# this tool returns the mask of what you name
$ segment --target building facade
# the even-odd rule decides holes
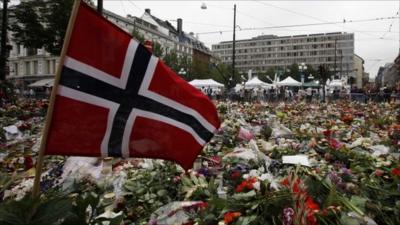
[[[361,57],[356,54],[354,54],[354,74],[353,78],[355,78],[355,84],[358,89],[360,89],[363,87],[363,83],[364,67],[364,61]]]
[[[375,84],[379,87],[393,87],[398,83],[400,82],[400,53],[396,58],[393,63],[387,63],[382,67],[379,68],[378,73],[375,79]]]
[[[354,34],[348,33],[335,32],[334,33],[301,35],[293,36],[284,36],[280,37],[275,35],[264,35],[248,39],[236,41],[235,48],[235,66],[240,72],[245,73],[251,70],[257,73],[257,71],[264,72],[270,67],[284,69],[295,63],[298,64],[303,63],[312,65],[315,70],[319,65],[326,64],[332,71],[336,71],[336,76],[350,76],[354,71]],[[223,63],[232,64],[232,41],[225,41],[218,44],[212,45],[212,51]]]
[[[182,20],[178,20],[177,29],[167,21],[163,21],[150,14],[150,10],[146,9],[144,13],[141,17],[135,17],[131,16],[123,17],[107,10],[103,10],[103,16],[127,32],[131,34],[135,31],[139,32],[146,39],[160,44],[166,54],[172,50],[176,51],[178,56],[185,56],[192,60],[197,56],[201,56],[201,60],[208,56],[208,60],[211,55],[211,51],[201,42],[195,38],[190,34],[186,34],[182,29]],[[40,49],[30,49],[16,43],[13,39],[12,34],[9,34],[10,45],[12,46],[8,60],[9,73],[7,74],[7,78],[22,86],[29,84],[38,80],[54,77],[59,61],[59,57],[50,55],[44,48]],[[10,14],[10,24],[12,21],[12,17]]]

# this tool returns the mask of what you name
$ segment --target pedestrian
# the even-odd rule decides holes
[[[33,89],[30,89],[29,91],[29,95],[32,99],[35,95],[35,93]]]

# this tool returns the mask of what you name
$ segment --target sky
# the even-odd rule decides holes
[[[370,77],[375,77],[380,66],[393,61],[399,53],[399,19],[375,19],[379,18],[398,17],[399,1],[294,1],[216,1],[171,1],[165,0],[161,1],[137,0],[104,0],[104,8],[122,16],[129,14],[136,16],[141,16],[146,8],[151,9],[151,14],[163,20],[168,20],[176,26],[176,18],[183,18],[183,31],[195,33],[199,39],[209,47],[222,41],[231,41],[233,37],[233,7],[236,3],[236,21],[237,27],[236,40],[251,38],[260,35],[274,34],[279,36],[335,32],[346,32],[355,34],[355,54],[361,56],[365,61],[364,67],[366,72],[370,73]],[[267,28],[279,26],[312,24],[325,22],[339,22],[335,24],[300,26],[278,28]],[[350,22],[348,21],[369,20],[361,22]],[[201,5],[205,5],[208,9],[202,9]],[[251,31],[247,28],[257,28]]]

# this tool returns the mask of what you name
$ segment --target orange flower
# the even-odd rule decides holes
[[[342,115],[341,120],[345,123],[350,124],[353,120],[353,116],[351,114],[345,113],[347,114]]]
[[[224,220],[225,224],[228,224],[232,222],[237,218],[241,216],[241,213],[239,212],[228,212],[224,214]]]

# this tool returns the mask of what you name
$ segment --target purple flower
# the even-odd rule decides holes
[[[337,184],[341,182],[342,182],[342,178],[338,176],[337,172],[335,171],[331,171],[331,173],[329,175],[330,180],[335,184]]]
[[[291,225],[293,222],[294,210],[292,208],[288,207],[284,209],[283,210],[283,224],[286,225]]]
[[[342,173],[345,175],[352,176],[352,174],[351,170],[344,167],[342,169]]]
[[[203,176],[207,177],[211,176],[210,170],[207,168],[204,167],[200,168],[197,172],[200,174],[205,175]]]

